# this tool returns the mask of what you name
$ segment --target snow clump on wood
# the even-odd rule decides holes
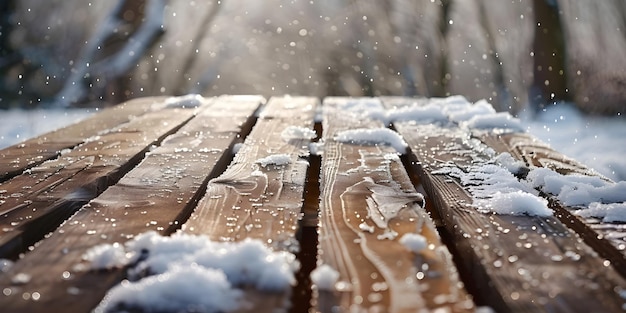
[[[255,161],[255,163],[259,164],[263,167],[266,167],[271,164],[278,166],[286,165],[290,163],[291,163],[291,158],[289,154],[276,154],[261,158]]]
[[[243,293],[242,289],[251,287],[266,292],[285,292],[296,283],[294,273],[300,268],[294,254],[284,251],[274,251],[263,244],[260,240],[248,239],[238,242],[213,242],[206,236],[177,233],[169,237],[160,235],[155,232],[147,232],[137,236],[125,244],[102,245],[93,248],[84,255],[84,260],[93,261],[90,265],[91,270],[99,270],[132,265],[128,271],[130,279],[125,281],[111,289],[96,311],[103,312],[139,308],[147,312],[164,312],[185,310],[191,307],[198,312],[226,312],[240,309],[245,303],[242,298]]]
[[[415,253],[418,253],[428,247],[427,241],[425,237],[419,234],[413,233],[406,233],[400,238],[399,242],[403,245],[409,250]]]
[[[310,276],[313,283],[318,290],[333,291],[335,290],[335,286],[340,276],[339,272],[338,272],[330,266],[326,264],[323,264],[311,272]]]
[[[281,138],[285,141],[295,140],[302,139],[312,139],[318,137],[315,131],[305,127],[294,126],[290,126],[286,128],[281,132]]]
[[[386,128],[376,128],[370,129],[364,128],[362,129],[354,129],[338,132],[334,138],[336,141],[345,143],[371,145],[386,144],[392,146],[399,154],[404,154],[408,145],[400,135],[394,131]]]

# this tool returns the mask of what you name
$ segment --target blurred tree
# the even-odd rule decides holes
[[[99,27],[97,31],[83,48],[76,66],[73,70],[71,75],[54,101],[54,106],[61,107],[66,107],[73,103],[91,100],[108,98],[113,102],[120,102],[129,98],[128,83],[129,77],[125,77],[130,71],[144,55],[144,54],[163,32],[163,17],[166,0],[120,0]]]
[[[622,112],[626,98],[626,61],[622,55],[626,48],[626,6],[623,0],[608,0],[596,3],[571,0],[543,0],[504,2],[497,0],[394,0],[390,1],[364,0],[308,1],[280,0],[177,1],[171,0],[128,0],[89,2],[81,0],[8,0],[1,3],[4,16],[0,27],[10,27],[10,43],[5,35],[0,36],[0,45],[8,48],[17,59],[2,57],[0,65],[16,59],[12,67],[3,66],[0,90],[4,103],[35,104],[39,102],[54,102],[61,106],[92,101],[116,103],[132,97],[159,95],[178,95],[191,92],[207,95],[232,94],[298,94],[315,96],[338,95],[403,95],[444,96],[450,94],[463,94],[471,101],[487,98],[500,110],[521,111],[528,101],[538,108],[555,101],[573,99],[588,111]],[[5,15],[14,8],[12,23]]]
[[[20,62],[20,56],[11,46],[9,36],[12,30],[12,26],[11,17],[15,9],[15,0],[5,0],[0,3],[0,109],[8,108],[13,102],[14,99],[5,99],[12,94],[9,91],[15,88],[9,78],[9,72],[14,65]]]
[[[531,86],[529,99],[531,104],[536,111],[543,109],[547,105],[562,101],[570,101],[571,97],[569,91],[567,82],[566,59],[566,45],[560,16],[561,14],[557,0],[533,0],[535,20],[535,33],[533,41],[532,51],[534,64],[533,71],[533,82]]]
[[[477,5],[479,9],[479,20],[484,33],[484,35],[488,45],[488,54],[486,54],[494,66],[493,81],[495,97],[491,100],[493,105],[497,108],[498,111],[516,111],[514,108],[511,97],[511,93],[505,81],[504,69],[497,46],[495,35],[492,31],[492,28],[489,24],[489,16],[486,9],[484,1],[478,1]]]
[[[433,96],[442,97],[448,95],[448,84],[451,78],[451,74],[448,67],[449,57],[448,46],[447,41],[449,29],[452,21],[450,18],[453,4],[453,0],[439,0],[440,9],[439,32],[440,47],[439,56],[439,74],[438,79],[435,83],[435,88],[432,93]]]

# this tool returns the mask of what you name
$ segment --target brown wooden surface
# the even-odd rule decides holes
[[[102,243],[125,242],[136,234],[151,230],[167,235],[182,227],[185,232],[208,235],[215,240],[235,241],[247,238],[260,238],[273,248],[293,251],[300,244],[299,260],[304,266],[297,274],[299,285],[290,292],[279,294],[246,289],[246,300],[256,305],[242,312],[275,312],[291,306],[290,313],[306,312],[313,296],[313,312],[366,312],[471,311],[478,305],[487,305],[501,312],[621,312],[625,306],[624,224],[610,224],[575,216],[548,195],[555,217],[514,216],[478,213],[465,187],[452,177],[432,171],[453,165],[462,169],[493,157],[487,146],[498,152],[508,152],[531,167],[548,167],[560,173],[595,174],[582,165],[549,148],[525,134],[496,134],[445,124],[394,123],[394,127],[410,145],[410,153],[400,158],[390,146],[340,143],[333,139],[343,129],[386,127],[382,123],[335,110],[342,103],[364,101],[376,103],[376,99],[328,98],[323,128],[325,145],[323,158],[308,156],[308,139],[283,140],[280,133],[290,125],[313,129],[313,118],[319,99],[304,97],[273,97],[256,118],[254,112],[265,100],[257,96],[226,96],[207,100],[199,109],[184,109],[166,105],[166,98],[137,99],[119,108],[106,110],[79,124],[26,141],[23,149],[17,146],[0,151],[0,184],[0,258],[21,256],[0,278],[0,312],[89,312],[109,289],[126,276],[123,270],[87,271],[82,256],[89,248]],[[312,291],[308,277],[317,257],[318,265],[327,264],[341,272],[339,291]],[[397,241],[406,233],[420,233],[432,246],[418,254],[409,251]],[[287,165],[261,167],[256,160],[275,154],[289,154],[291,162]],[[429,99],[383,98],[386,107],[428,103]],[[247,138],[235,157],[230,152],[243,138]],[[415,188],[426,195],[426,210]],[[375,219],[397,209],[398,216]],[[13,280],[18,276],[31,278],[26,283]]]
[[[209,178],[217,176],[230,159],[230,150],[243,130],[250,128],[253,113],[263,99],[256,97],[243,100],[236,98],[221,98],[210,105],[204,106],[199,115],[174,134],[165,140],[162,145],[152,150],[145,160],[114,185],[81,209],[48,238],[40,242],[34,250],[25,254],[9,271],[0,276],[0,290],[4,290],[5,296],[0,297],[0,306],[3,312],[88,312],[97,304],[108,289],[125,275],[121,270],[98,272],[80,270],[82,256],[89,248],[102,243],[125,242],[134,235],[153,229],[162,234],[167,234],[178,228],[193,209],[204,192]],[[160,122],[169,121],[174,127],[176,119],[185,119],[186,111],[165,109],[159,114]],[[11,279],[20,273],[28,274],[31,278],[27,284],[14,284]],[[40,296],[38,301],[24,300],[25,295],[30,296],[36,292]]]
[[[182,229],[187,233],[207,235],[214,240],[225,241],[238,241],[247,238],[261,239],[274,249],[295,252],[298,248],[296,233],[301,218],[309,151],[309,139],[292,139],[287,141],[281,137],[281,133],[290,126],[302,127],[313,130],[315,110],[319,100],[315,98],[303,97],[272,98],[261,112],[259,119],[232,162],[223,174],[209,182],[207,193]],[[252,300],[254,304],[247,312],[274,312],[282,309],[292,292],[282,294],[258,292],[249,289],[246,299]],[[288,154],[290,159],[289,164],[261,166],[256,160],[277,154]],[[304,303],[295,303],[292,305],[306,307]]]
[[[0,182],[20,174],[25,170],[36,166],[50,159],[58,157],[63,149],[71,149],[89,138],[127,122],[150,111],[156,103],[163,103],[164,97],[158,98],[142,98],[130,101],[104,110],[75,124],[59,129],[0,150]]]
[[[6,190],[7,197],[0,205],[0,226],[3,231],[0,235],[0,257],[13,258],[56,227],[84,204],[104,191],[140,162],[152,145],[159,144],[165,137],[174,132],[192,117],[195,109],[165,108],[142,116],[88,141],[56,159],[46,162],[35,168],[0,185],[0,190]]]
[[[470,133],[455,126],[443,127],[434,124],[422,125],[406,122],[397,122],[393,124],[409,144],[416,162],[416,166],[429,198],[442,217],[445,228],[450,234],[459,265],[467,274],[481,301],[498,311],[507,312],[618,312],[622,310],[625,300],[617,293],[626,287],[626,281],[576,235],[555,217],[536,217],[487,214],[480,213],[470,205],[473,201],[463,186],[454,178],[433,172],[452,163],[462,169],[475,162],[490,159],[469,142]]]
[[[573,214],[574,208],[564,206],[554,197],[550,195],[544,195],[550,199],[550,207],[555,211],[556,215],[564,224],[573,229],[592,247],[604,258],[610,261],[614,268],[626,278],[626,223],[608,223],[596,218],[586,218]],[[544,167],[549,168],[563,175],[572,174],[578,174],[592,176],[600,176],[582,164],[556,151],[528,134],[505,134],[499,135],[482,132],[475,132],[475,136],[494,149],[498,153],[507,152],[524,163],[530,168]]]
[[[326,98],[324,104],[323,137],[325,141],[322,163],[319,250],[319,263],[327,264],[339,272],[344,286],[335,292],[320,291],[316,309],[322,312],[416,312],[423,309],[434,310],[439,309],[449,312],[471,311],[473,303],[460,284],[448,250],[442,244],[428,213],[422,207],[422,200],[410,181],[394,148],[384,145],[363,145],[340,143],[333,139],[337,133],[343,130],[358,128],[376,128],[385,127],[382,123],[363,118],[352,118],[345,111],[333,109],[348,101],[360,101],[357,99]],[[427,238],[430,247],[418,253],[411,252],[398,241],[405,233],[418,233]]]

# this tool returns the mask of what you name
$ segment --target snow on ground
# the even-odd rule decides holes
[[[537,116],[534,120],[527,118],[523,119],[528,131],[560,152],[581,162],[609,178],[615,181],[626,181],[626,120],[625,116],[607,117],[599,117],[585,116],[571,105],[561,104],[551,107]]]
[[[40,109],[34,110],[0,110],[0,149],[39,135],[65,126],[79,121],[93,114],[97,110],[93,109],[52,110]]]

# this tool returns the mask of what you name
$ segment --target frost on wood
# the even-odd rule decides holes
[[[139,235],[122,246],[118,244],[97,246],[88,251],[84,258],[95,263],[90,264],[92,269],[100,269],[128,265],[133,265],[129,270],[130,281],[125,281],[111,289],[99,307],[100,312],[114,311],[123,308],[141,308],[146,311],[177,311],[192,307],[201,312],[225,312],[239,309],[245,302],[240,301],[243,293],[242,288],[253,288],[267,292],[284,292],[296,283],[294,274],[300,266],[292,253],[272,251],[259,240],[249,239],[239,242],[213,242],[208,237],[178,233],[168,237],[163,237],[154,232],[148,232]]]

